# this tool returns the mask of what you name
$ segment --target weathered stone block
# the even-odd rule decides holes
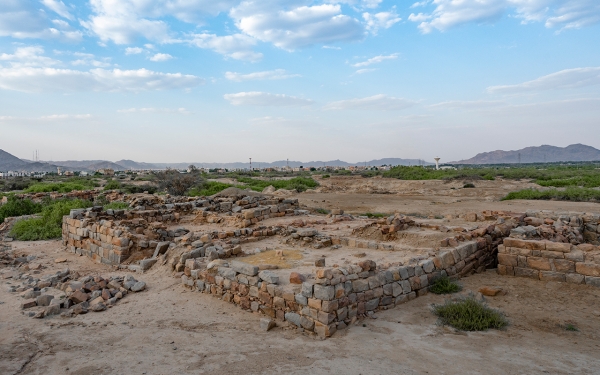
[[[539,280],[539,271],[534,269],[515,267],[514,270],[515,276],[532,278],[533,279]]]
[[[505,254],[500,254],[499,252],[498,257],[498,264],[506,266],[517,267],[518,265],[517,259],[517,255]]]
[[[538,270],[549,271],[551,270],[550,262],[547,258],[535,257],[528,257],[527,259],[527,263],[528,267]]]
[[[255,276],[257,275],[259,271],[259,267],[246,263],[239,261],[232,261],[231,264],[231,268],[237,272],[248,276]]]
[[[329,301],[334,299],[335,295],[335,290],[334,286],[330,286],[320,285],[316,284],[315,286],[314,284],[314,297],[318,299]]]
[[[565,274],[563,273],[548,271],[541,271],[540,274],[540,280],[547,281],[552,281],[565,282],[566,280]]]

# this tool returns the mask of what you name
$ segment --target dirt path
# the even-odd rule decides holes
[[[266,333],[259,330],[260,315],[245,312],[213,297],[183,289],[177,280],[158,269],[139,277],[148,283],[148,290],[142,293],[129,295],[113,308],[101,313],[90,313],[73,318],[52,317],[41,320],[24,317],[19,311],[20,298],[7,292],[4,280],[0,295],[0,374],[7,374],[264,374],[326,374],[337,373],[360,374],[481,374],[552,374],[597,374],[600,363],[600,288],[498,276],[491,272],[463,279],[465,290],[475,290],[484,285],[500,286],[509,292],[506,296],[488,299],[490,305],[506,312],[511,323],[507,330],[478,333],[464,333],[438,326],[430,310],[431,303],[443,303],[444,297],[431,294],[390,310],[376,314],[377,319],[367,319],[327,340],[312,339],[292,330],[277,328]],[[64,255],[57,242],[48,242],[34,248],[35,252],[44,256],[39,258],[51,271],[60,266],[49,263],[56,255]],[[84,257],[69,256],[69,267],[76,270],[99,271],[100,267]],[[579,328],[578,332],[567,331],[561,326],[569,322]]]

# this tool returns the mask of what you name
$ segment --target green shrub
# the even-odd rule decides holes
[[[129,204],[124,202],[113,202],[103,205],[104,210],[112,209],[115,210],[125,210],[130,208]]]
[[[115,180],[111,180],[104,186],[104,190],[117,190],[121,188],[122,186],[122,185],[119,181]]]
[[[35,203],[29,199],[20,199],[13,196],[8,196],[8,202],[0,207],[0,223],[2,223],[6,217],[16,217],[26,215],[30,215],[35,214],[41,212],[42,208],[42,204]]]
[[[300,192],[317,187],[319,184],[311,178],[305,177],[297,177],[287,180],[263,180],[255,179],[247,177],[237,177],[238,182],[244,183],[246,186],[255,191],[262,191],[267,187],[271,185],[278,189],[285,189],[290,190],[294,189]]]
[[[148,194],[155,194],[157,191],[157,187],[152,185],[139,185],[123,184],[121,188],[122,191],[129,194],[138,194],[146,192],[148,192]]]
[[[359,216],[366,216],[369,218],[384,218],[390,216],[389,214],[381,213],[372,213],[368,212]]]
[[[63,216],[68,215],[72,209],[92,207],[92,202],[76,199],[74,200],[59,200],[51,202],[42,209],[40,218],[35,218],[16,222],[10,233],[12,237],[16,238],[17,240],[28,241],[42,240],[60,238],[62,234],[62,220]]]
[[[84,179],[75,178],[64,182],[55,182],[37,183],[32,185],[28,188],[24,190],[24,193],[32,193],[51,192],[66,193],[77,190],[89,190],[94,188],[96,184],[90,180]]]
[[[502,200],[512,200],[516,199],[535,200],[552,200],[575,201],[581,202],[592,201],[600,201],[600,190],[588,188],[569,187],[564,190],[551,189],[543,191],[532,189],[525,189],[507,194]]]
[[[329,174],[326,174],[322,175],[322,177],[323,179],[330,178],[330,175]]]
[[[447,277],[441,277],[435,280],[429,288],[429,291],[435,294],[448,294],[455,293],[459,292],[462,288],[459,284],[451,280]]]
[[[332,211],[325,209],[321,208],[317,208],[315,211],[320,214],[324,214],[326,215],[330,213]]]
[[[457,329],[465,331],[483,331],[491,328],[500,329],[507,326],[508,322],[503,313],[499,311],[490,308],[483,303],[471,296],[457,301],[447,301],[442,305],[433,305],[433,313],[439,317],[441,324],[445,325],[449,325]]]
[[[463,188],[475,188],[475,185],[472,183],[467,183],[463,185]]]
[[[218,193],[228,188],[233,186],[233,185],[215,181],[207,181],[200,187],[193,188],[188,191],[187,195],[192,196],[210,196]]]
[[[573,332],[578,332],[579,330],[576,326],[570,323],[568,325],[567,323],[564,327],[565,330]]]

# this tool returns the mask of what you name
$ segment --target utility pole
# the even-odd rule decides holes
[[[252,173],[252,161],[251,163],[252,158],[249,158],[250,162],[250,170]]]

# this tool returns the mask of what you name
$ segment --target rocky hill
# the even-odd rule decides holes
[[[496,150],[496,151],[481,153],[469,159],[449,163],[452,164],[492,164],[527,163],[560,162],[589,161],[600,161],[600,150],[593,147],[581,144],[574,144],[563,148],[549,145],[544,145],[537,147],[529,147],[518,150],[510,151]]]

